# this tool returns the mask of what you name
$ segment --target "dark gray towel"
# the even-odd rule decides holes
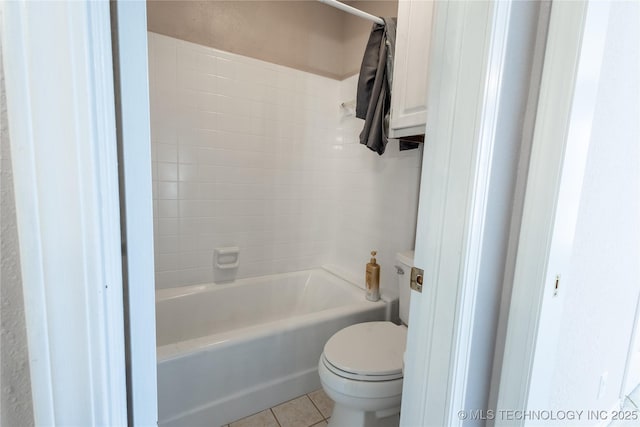
[[[367,45],[363,59],[359,77],[356,102],[356,117],[360,118],[365,120],[364,127],[360,135],[360,142],[380,155],[384,153],[387,141],[393,57],[393,50],[395,46],[395,38],[396,18],[384,19],[385,25],[374,23]]]
[[[366,120],[360,136],[360,142],[380,155],[384,153],[388,139],[389,115],[391,100],[391,93],[393,74],[393,63],[395,51],[396,18],[383,18],[385,25],[374,23],[365,51],[360,72],[357,90],[356,105],[356,117]],[[400,140],[400,150],[418,148],[418,143]]]

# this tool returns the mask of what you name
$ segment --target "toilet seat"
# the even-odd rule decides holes
[[[322,362],[326,368],[334,374],[343,378],[354,380],[369,382],[389,381],[403,378],[403,372],[401,371],[385,375],[378,375],[362,374],[345,371],[338,368],[329,362],[323,354],[321,358]]]
[[[327,369],[336,375],[344,378],[361,381],[374,382],[395,380],[403,378],[403,356],[406,345],[407,328],[388,322],[367,322],[350,326],[339,331],[326,342],[321,360]]]

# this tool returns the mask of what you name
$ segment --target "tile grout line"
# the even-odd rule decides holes
[[[308,398],[315,409],[316,407],[316,409],[322,418],[323,421],[326,421],[326,419],[324,416],[324,415],[318,406],[309,395],[309,393],[305,394],[306,397],[307,395],[307,400]],[[317,421],[319,422],[315,424],[317,424],[321,421]]]
[[[268,409],[270,410],[270,411],[275,420],[279,427],[282,427],[274,411],[273,412],[273,407],[272,407]]]
[[[306,395],[313,405],[323,418],[323,421],[327,422],[328,425],[328,423],[327,418],[325,418],[323,413],[322,412],[318,407],[310,396],[311,395],[307,394]],[[320,422],[319,420],[318,422],[314,424],[314,425]]]
[[[310,394],[306,394],[303,396],[306,396],[308,400],[312,403],[313,406],[320,415],[321,417],[325,417],[324,416],[317,406],[313,401],[309,395]],[[308,427],[311,427],[317,424],[322,421],[318,421],[314,423],[309,425]]]

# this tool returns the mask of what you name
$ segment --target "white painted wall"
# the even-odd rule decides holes
[[[0,382],[1,386],[0,415],[0,426],[30,426],[34,425],[24,307],[16,217],[8,123],[5,85],[2,56],[0,51],[0,255],[0,353],[1,367]],[[0,23],[2,18],[0,9]]]
[[[566,293],[554,374],[551,380],[551,409],[609,409],[617,402],[622,382],[640,284],[640,133],[639,128],[640,104],[640,5],[636,2],[612,2],[598,94],[591,135],[572,257],[568,274],[562,280],[561,285]],[[608,371],[608,378],[602,396],[598,398],[601,374]]]
[[[355,99],[355,77],[342,82],[156,34],[149,33],[151,120],[154,194],[154,212],[157,289],[224,279],[221,271],[213,269],[213,248],[223,246],[240,246],[241,252],[237,278],[300,270],[331,264],[362,283],[370,249],[380,250],[383,287],[395,287],[394,253],[413,248],[421,151],[399,153],[396,142],[381,157],[359,144],[357,138],[362,121],[344,115],[339,103]]]

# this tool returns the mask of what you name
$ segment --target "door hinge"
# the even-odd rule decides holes
[[[416,267],[412,267],[411,272],[411,278],[410,285],[411,289],[421,293],[422,291],[424,271],[421,269]]]

